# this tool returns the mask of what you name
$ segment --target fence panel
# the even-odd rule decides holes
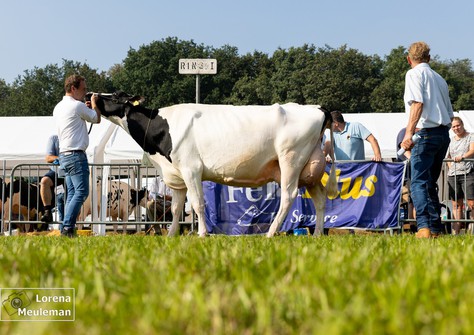
[[[171,223],[172,217],[170,210],[171,191],[164,185],[158,190],[154,185],[161,179],[156,169],[143,166],[139,163],[131,164],[90,164],[90,192],[78,217],[77,226],[85,235],[88,229],[91,234],[103,235],[110,231],[126,233],[165,233],[167,226]],[[21,164],[12,168],[9,176],[3,168],[0,192],[2,196],[0,209],[2,221],[1,228],[2,233],[11,234],[15,232],[36,232],[59,228],[59,219],[57,209],[53,212],[53,224],[47,224],[40,221],[41,216],[44,212],[44,207],[41,199],[40,180],[53,165],[49,164]],[[194,230],[194,217],[184,212],[180,220],[181,227]],[[56,178],[52,189],[53,203],[57,205],[58,183]],[[167,193],[166,201],[162,201],[165,197]],[[155,187],[156,191],[151,191]]]

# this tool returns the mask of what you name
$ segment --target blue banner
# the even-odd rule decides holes
[[[355,228],[372,229],[399,228],[398,213],[405,165],[401,163],[373,162],[338,162],[336,170],[339,191],[337,197],[327,199],[324,222],[326,228]],[[210,233],[231,235],[254,234],[262,234],[267,232],[272,221],[278,210],[280,202],[280,190],[278,184],[270,183],[258,188],[234,187],[205,181],[203,185],[206,208],[205,212],[207,229]],[[311,198],[304,188],[300,188],[296,199],[279,231],[286,231],[302,227],[308,227],[313,231],[316,221],[316,211]],[[323,180],[327,180],[330,164],[328,164]]]

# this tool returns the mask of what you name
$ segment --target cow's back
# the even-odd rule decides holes
[[[243,185],[261,185],[276,178],[274,170],[278,168],[279,157],[311,149],[317,144],[324,119],[324,113],[316,106],[304,106],[295,104],[264,106],[238,106],[216,105],[182,104],[161,109],[159,114],[169,122],[173,147],[171,155],[173,163],[168,165],[162,158],[159,163],[166,179],[167,172],[176,175],[180,180],[182,168],[190,165],[194,168],[202,170],[202,179],[228,184]]]

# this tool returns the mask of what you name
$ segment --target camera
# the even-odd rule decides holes
[[[3,305],[5,309],[10,316],[17,313],[19,308],[24,308],[30,305],[31,304],[31,300],[27,296],[25,291],[18,291],[20,292],[15,292],[9,295],[7,299],[2,302]]]

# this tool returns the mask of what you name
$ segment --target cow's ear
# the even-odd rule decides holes
[[[137,106],[141,104],[145,101],[145,98],[140,96],[135,96],[130,99],[129,98],[129,102],[134,106]]]

